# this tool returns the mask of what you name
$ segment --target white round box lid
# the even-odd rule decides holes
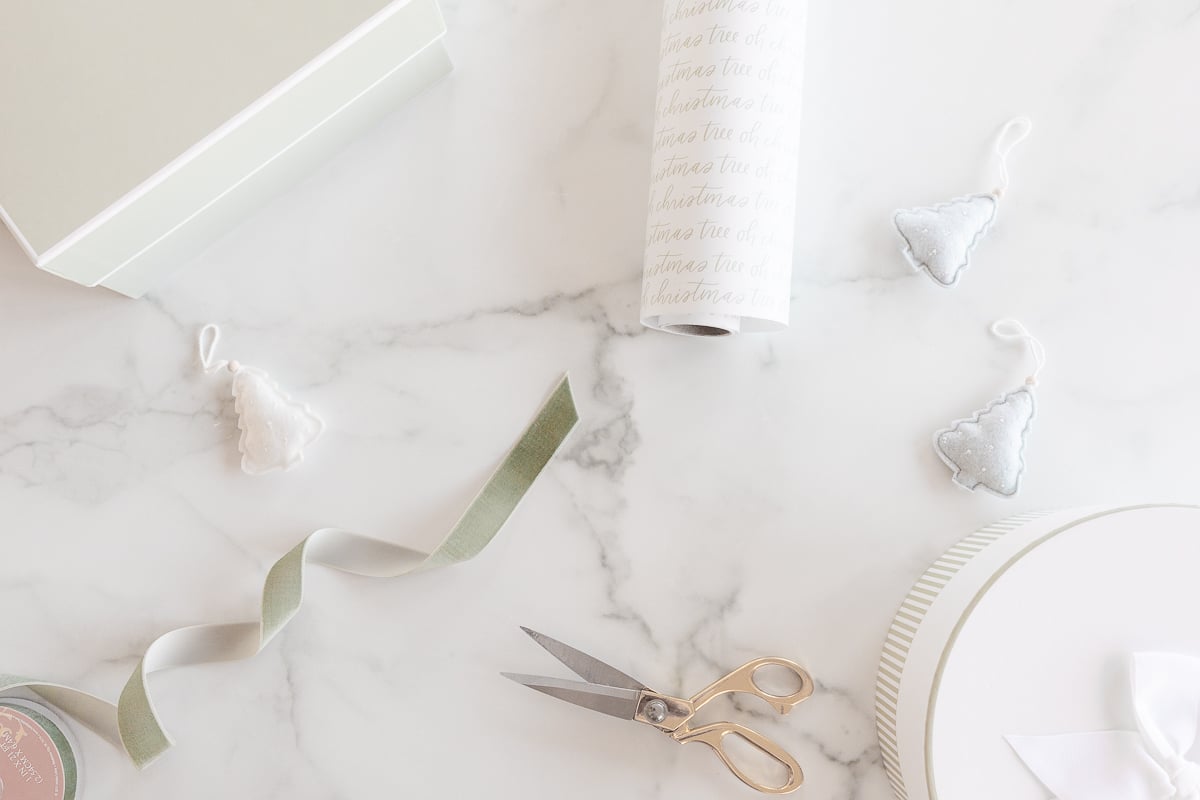
[[[1051,796],[1008,745],[1005,735],[1047,735],[1109,730],[1137,731],[1130,694],[1130,657],[1136,651],[1161,651],[1200,656],[1200,627],[1193,622],[1194,589],[1200,569],[1200,509],[1184,506],[1144,506],[1076,512],[1058,512],[1019,524],[988,539],[968,538],[930,570],[941,587],[926,587],[922,602],[912,604],[912,593],[897,619],[908,633],[907,651],[899,657],[886,655],[880,678],[880,738],[898,796],[938,800],[1045,800]]]

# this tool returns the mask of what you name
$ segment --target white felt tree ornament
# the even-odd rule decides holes
[[[991,328],[993,334],[1003,339],[1016,339],[1028,344],[1036,362],[1035,370],[1020,387],[1004,394],[968,418],[958,420],[934,435],[934,448],[939,457],[951,468],[954,482],[970,491],[980,487],[997,495],[1008,497],[1017,494],[1025,468],[1024,453],[1026,441],[1036,410],[1034,391],[1038,376],[1045,363],[1045,353],[1041,342],[1034,337],[1015,319],[998,320]]]
[[[899,210],[894,214],[894,224],[904,243],[903,253],[914,268],[925,273],[941,287],[952,288],[969,265],[973,251],[994,222],[999,200],[1009,185],[1007,158],[1012,148],[1029,135],[1033,123],[1026,117],[1018,117],[1008,122],[998,135],[995,146],[1001,177],[999,185],[992,192],[967,195],[936,206]]]
[[[207,374],[225,368],[233,376],[232,391],[240,431],[239,446],[242,470],[251,475],[291,468],[303,460],[305,448],[320,436],[325,424],[306,404],[293,400],[265,371],[241,364],[235,360],[214,362],[213,355],[220,335],[218,326],[210,324],[202,329],[199,336],[199,360]]]

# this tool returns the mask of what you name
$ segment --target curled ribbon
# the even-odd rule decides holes
[[[1137,653],[1132,658],[1131,693],[1139,731],[1103,731],[1045,736],[1009,736],[1005,737],[1025,764],[1059,800],[1200,800],[1200,766],[1187,759],[1200,734],[1200,658],[1168,653]]]
[[[301,608],[305,564],[312,562],[357,575],[388,578],[450,565],[473,558],[494,538],[579,419],[567,377],[563,378],[531,423],[440,545],[429,554],[333,527],[316,530],[274,564],[264,582],[260,620],[236,623],[199,625],[172,630],[153,641],[124,687],[117,704],[61,684],[0,674],[0,693],[22,687],[33,691],[119,748],[123,748],[139,769],[148,766],[174,744],[159,720],[148,686],[148,676],[162,669],[249,658],[261,651]]]

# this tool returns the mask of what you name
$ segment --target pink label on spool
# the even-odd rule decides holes
[[[0,707],[0,800],[65,800],[67,784],[62,756],[50,733],[28,715],[12,707]]]

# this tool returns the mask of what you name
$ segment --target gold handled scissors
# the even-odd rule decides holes
[[[809,674],[791,660],[769,657],[751,661],[718,680],[689,699],[682,699],[651,690],[641,682],[601,661],[542,634],[523,627],[526,634],[584,680],[583,682],[528,675],[501,673],[506,677],[530,688],[592,710],[650,725],[680,743],[701,742],[712,748],[732,773],[748,786],[765,793],[782,794],[792,792],[804,782],[803,772],[793,757],[772,740],[740,724],[729,722],[717,722],[692,728],[690,722],[699,709],[718,696],[731,693],[751,694],[767,702],[780,714],[785,714],[813,694],[814,683]],[[763,785],[746,774],[725,750],[725,738],[730,735],[739,737],[784,767],[789,775],[786,782],[779,786]],[[755,673],[767,666],[779,667],[791,672],[799,681],[799,688],[789,695],[776,695],[763,690],[755,681]]]

